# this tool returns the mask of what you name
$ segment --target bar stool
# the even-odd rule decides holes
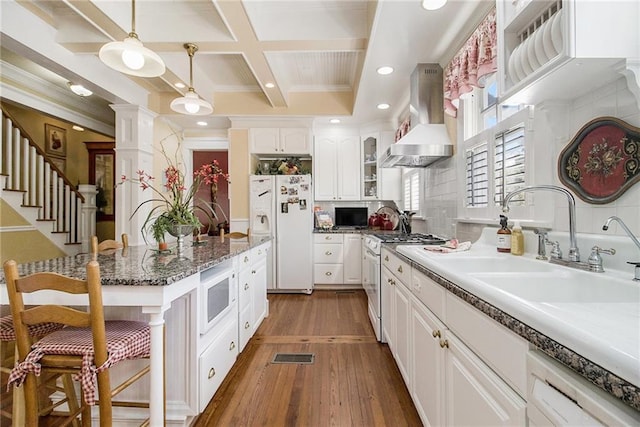
[[[226,234],[225,235],[224,229],[220,229],[220,238],[221,242],[224,241],[224,237],[231,239],[239,239],[248,238],[249,234],[249,228],[248,228],[246,233],[244,233],[237,231]]]
[[[112,426],[112,406],[143,407],[147,405],[136,402],[112,402],[113,397],[149,372],[148,364],[112,390],[110,383],[109,368],[126,359],[148,358],[150,351],[150,334],[148,325],[144,322],[132,321],[105,321],[103,309],[99,267],[96,261],[89,261],[86,268],[86,280],[81,280],[54,273],[37,273],[23,277],[19,277],[16,261],[10,260],[3,264],[17,341],[19,362],[10,374],[9,383],[19,385],[24,383],[25,393],[26,425],[33,426],[38,425],[38,399],[36,387],[36,376],[39,364],[40,375],[45,374],[73,373],[80,378],[82,399],[79,408],[69,416],[76,417],[81,413],[83,425],[91,425],[91,406],[99,403],[100,426]],[[88,312],[65,306],[55,305],[42,305],[31,308],[25,308],[22,295],[41,290],[88,296]],[[52,321],[65,324],[65,328],[52,332],[31,345],[27,329],[29,325]],[[97,380],[97,397],[95,386]]]
[[[12,315],[7,315],[0,318],[0,342],[2,349],[0,352],[1,363],[0,372],[9,375],[14,367],[15,363],[16,345],[16,338]],[[63,404],[67,403],[72,411],[77,408],[77,400],[75,391],[72,380],[70,375],[62,375],[63,389],[57,386],[56,381],[59,376],[55,376],[41,384],[40,387],[48,389],[45,400],[48,400],[48,395],[54,391],[62,391],[67,396],[63,399],[54,404],[46,405],[42,405],[41,413],[50,413],[56,408]],[[24,397],[23,388],[14,388],[11,411],[7,411],[5,406],[0,407],[0,415],[11,420],[13,425],[24,425]],[[47,322],[28,326],[28,333],[31,341],[35,341],[43,337],[48,334],[61,329],[65,325],[58,323]],[[73,425],[79,425],[76,421]]]
[[[103,241],[99,243],[96,235],[92,236],[91,243],[91,253],[95,253],[100,252],[111,249],[128,248],[128,235],[124,232],[121,237],[122,239],[122,243],[115,240],[109,239]]]

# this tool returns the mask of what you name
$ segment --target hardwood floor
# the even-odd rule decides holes
[[[314,291],[312,295],[282,294],[269,294],[270,313],[239,357],[231,371],[206,409],[194,423],[196,427],[215,426],[420,426],[421,422],[388,347],[377,342],[368,319],[365,292]],[[315,353],[314,364],[271,364],[274,354],[279,353]]]

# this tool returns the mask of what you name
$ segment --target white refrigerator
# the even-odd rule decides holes
[[[313,226],[313,211],[311,175],[251,175],[250,180],[250,232],[252,236],[271,235],[275,237],[273,258],[270,262],[271,271],[268,282],[268,289],[272,291],[290,291],[311,293],[313,286],[312,234]]]

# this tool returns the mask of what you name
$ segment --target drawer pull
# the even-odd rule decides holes
[[[252,274],[256,274],[256,270],[252,270],[251,274],[252,272]]]
[[[213,367],[211,368],[210,369],[208,373],[208,379],[210,379],[214,377],[216,373],[214,368]]]
[[[402,266],[399,266],[397,270],[400,274],[401,273],[403,272]]]
[[[245,283],[244,286],[244,290],[248,290],[249,288],[249,287],[248,283]]]
[[[245,256],[243,262],[246,263],[250,260],[249,259],[248,256]]]
[[[440,344],[439,342],[441,348],[449,348],[448,340],[444,339],[446,340],[440,340]]]
[[[262,250],[258,250],[258,255],[261,255],[262,254]]]
[[[387,281],[390,285],[392,282],[393,281],[389,278],[388,277]]]
[[[441,333],[440,330],[435,330],[432,332],[432,336],[435,338],[439,338],[441,337]]]
[[[328,276],[332,276],[332,272],[326,272],[325,275]]]
[[[389,260],[389,259],[388,255],[386,255],[384,259],[386,259],[384,260],[388,262]]]
[[[331,236],[327,236],[326,235],[325,240],[332,240],[332,237]]]
[[[327,251],[326,250],[325,255],[329,256],[333,254],[331,253],[333,252]]]
[[[234,341],[233,340],[230,344],[229,348],[230,352],[231,350],[235,349],[236,345]]]
[[[246,328],[244,329],[249,329],[250,325],[248,321],[246,322],[244,327]]]

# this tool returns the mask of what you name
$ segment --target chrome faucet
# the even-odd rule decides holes
[[[502,210],[505,214],[509,211],[508,202],[515,196],[524,192],[529,192],[538,190],[559,192],[565,195],[568,199],[569,219],[570,249],[569,247],[568,261],[573,262],[580,262],[580,254],[577,246],[575,216],[575,200],[572,194],[567,190],[561,187],[550,185],[537,185],[535,186],[527,186],[512,192],[506,195],[503,201]]]
[[[626,225],[619,217],[615,216],[610,216],[602,227],[603,231],[607,231],[611,222],[614,221],[618,222],[619,224],[638,248],[640,251],[640,242]],[[640,281],[640,262],[627,262],[630,264],[635,265],[635,272],[633,280]]]

